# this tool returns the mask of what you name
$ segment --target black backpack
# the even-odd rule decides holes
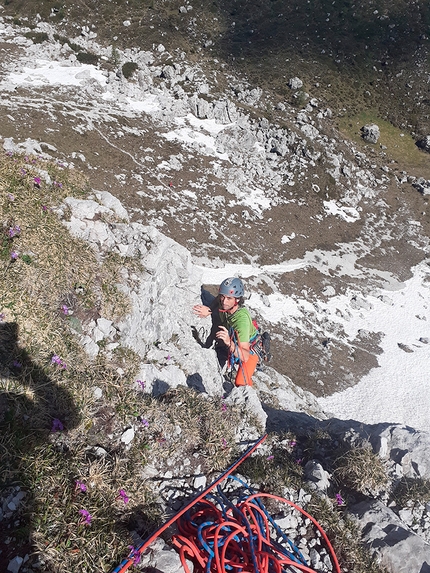
[[[259,364],[267,363],[271,360],[272,356],[270,352],[271,339],[270,334],[266,331],[261,333],[261,329],[258,325],[254,319],[253,324],[257,329],[258,333],[256,338],[251,344],[251,350],[256,353],[259,359]]]

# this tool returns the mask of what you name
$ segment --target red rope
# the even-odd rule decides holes
[[[229,468],[218,478],[207,487],[206,489],[190,502],[174,516],[164,524],[157,529],[140,547],[130,553],[129,557],[123,561],[120,565],[113,570],[112,573],[124,573],[135,561],[137,556],[141,555],[161,533],[169,527],[180,517],[193,506],[201,500],[227,477],[267,438],[267,433],[260,438]]]
[[[312,522],[324,540],[336,573],[342,573],[334,550],[325,532],[317,521],[301,507],[288,500],[272,494],[256,493],[249,496],[236,506],[239,519],[234,518],[235,511],[230,507],[225,518],[211,502],[204,501],[205,508],[187,516],[187,523],[179,519],[178,528],[187,532],[187,537],[180,535],[173,536],[173,545],[179,549],[181,561],[185,571],[189,570],[186,560],[187,555],[194,564],[194,573],[204,573],[208,571],[215,573],[223,573],[238,570],[242,573],[284,573],[287,567],[307,573],[316,573],[314,569],[295,559],[288,557],[270,537],[269,522],[265,509],[252,501],[258,499],[269,498],[288,505],[301,513]],[[211,548],[212,555],[203,549],[197,533],[198,523],[208,525],[200,532],[206,545]],[[182,543],[186,543],[187,552],[182,551]],[[248,527],[242,522],[245,516]],[[214,515],[220,518],[214,520]],[[258,569],[254,566],[256,561]],[[229,532],[226,536],[225,529]]]
[[[287,570],[306,573],[316,573],[314,569],[305,564],[303,558],[297,548],[292,552],[271,539],[270,528],[270,517],[262,504],[257,501],[267,497],[290,506],[309,519],[319,532],[326,545],[335,573],[342,573],[334,550],[325,532],[317,521],[301,507],[282,497],[267,493],[252,493],[235,506],[229,501],[223,511],[205,497],[226,478],[267,438],[265,434],[216,480],[174,516],[153,533],[139,548],[134,550],[112,573],[124,573],[161,533],[177,520],[178,534],[173,536],[172,543],[178,551],[185,573],[191,573],[187,561],[192,561],[194,565],[193,573],[285,573]],[[195,510],[181,519],[191,509]]]

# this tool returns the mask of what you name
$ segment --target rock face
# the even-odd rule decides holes
[[[427,135],[419,140],[416,144],[418,147],[427,152],[430,153],[430,135]]]
[[[390,572],[401,573],[430,573],[430,545],[408,529],[404,525],[394,512],[379,502],[363,502],[351,508],[352,513],[356,516],[358,522],[363,532],[363,538],[372,553],[377,557],[380,564]]]
[[[375,124],[369,124],[367,125],[366,125],[361,128],[362,136],[362,137],[366,142],[376,144],[380,136],[380,132],[379,127]]]

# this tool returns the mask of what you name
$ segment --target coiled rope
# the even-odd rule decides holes
[[[253,573],[278,573],[302,571],[306,573],[315,573],[314,569],[309,566],[301,552],[280,528],[264,506],[262,499],[271,499],[292,507],[312,522],[324,541],[335,572],[340,573],[340,568],[337,558],[325,532],[315,519],[299,506],[290,501],[278,496],[266,493],[256,493],[237,477],[230,477],[231,480],[236,480],[249,491],[249,495],[241,495],[234,505],[218,486],[218,495],[210,495],[183,514],[177,523],[179,534],[173,536],[172,541],[179,553],[185,573],[191,573],[187,561],[193,561],[193,573],[224,573],[228,572]]]
[[[160,534],[170,526],[193,506],[201,500],[216,487],[227,477],[250,455],[255,451],[260,444],[264,442],[267,437],[267,433],[260,438],[247,450],[224,472],[220,476],[176,514],[161,526],[138,547],[130,552],[130,555],[119,565],[111,573],[124,573],[151,544]]]
[[[258,440],[218,478],[175,515],[158,529],[127,557],[112,573],[124,573],[132,564],[137,562],[142,554],[161,533],[177,521],[178,534],[172,536],[172,542],[178,551],[185,573],[191,573],[187,560],[191,560],[194,566],[193,573],[282,573],[302,571],[306,573],[317,573],[307,563],[301,552],[280,528],[264,506],[262,499],[267,498],[292,507],[312,522],[324,541],[335,573],[341,573],[340,566],[332,546],[325,532],[316,520],[299,506],[281,497],[267,493],[257,493],[238,478],[229,476],[268,436],[264,435]],[[228,477],[242,485],[235,504],[231,501],[219,486]],[[210,493],[217,487],[217,494]]]

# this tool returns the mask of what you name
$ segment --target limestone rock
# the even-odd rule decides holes
[[[292,90],[296,90],[302,88],[303,86],[303,82],[300,78],[296,77],[294,77],[290,79],[289,78],[288,85]]]
[[[267,415],[263,408],[255,390],[249,386],[245,386],[241,387],[235,387],[229,396],[225,400],[227,404],[233,404],[237,406],[241,406],[246,408],[247,412],[251,413],[256,418],[263,428],[266,426]]]
[[[395,513],[378,501],[372,502],[364,501],[350,508],[352,513],[356,518],[363,533],[363,539],[380,564],[389,571],[397,573],[422,573],[429,570],[430,556],[430,545],[424,542],[421,538],[405,527]]]
[[[430,135],[427,135],[417,141],[416,145],[423,150],[429,153],[430,153]]]
[[[368,125],[364,125],[361,129],[362,135],[362,137],[366,142],[376,144],[380,136],[380,132],[379,127],[375,124],[366,124]]]
[[[322,491],[326,491],[330,486],[330,475],[322,466],[318,461],[314,460],[309,460],[306,464],[304,468],[306,478],[310,486]]]

